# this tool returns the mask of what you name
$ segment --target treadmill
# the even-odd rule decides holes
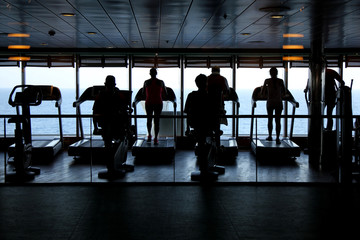
[[[237,139],[239,126],[239,122],[238,118],[236,118],[235,127],[235,136],[229,137],[220,136],[220,145],[223,149],[222,155],[223,154],[227,157],[236,157],[238,154],[238,148]],[[224,101],[231,101],[235,104],[236,110],[236,115],[239,115],[239,111],[240,105],[237,93],[236,92],[233,88],[230,88],[230,92],[228,96],[225,97]]]
[[[170,158],[174,156],[176,148],[176,106],[176,97],[174,91],[170,88],[166,86],[167,92],[167,96],[163,96],[163,101],[169,101],[173,103],[173,112],[174,116],[173,123],[173,137],[168,136],[164,137],[159,136],[158,141],[159,139],[159,144],[154,146],[153,142],[147,142],[145,137],[138,137],[138,131],[137,118],[135,118],[135,128],[136,140],[132,147],[132,155],[138,158],[145,158],[151,156],[156,156],[160,158]],[[146,96],[143,93],[143,89],[141,88],[136,95],[133,104],[134,111],[135,117],[137,114],[137,104],[141,101],[145,101]]]
[[[61,108],[62,98],[60,90],[56,87],[51,85],[33,85],[37,88],[41,89],[42,95],[42,101],[55,101],[55,106],[58,110],[59,130],[60,134],[58,138],[49,139],[49,138],[44,136],[40,136],[35,138],[32,135],[32,153],[34,159],[42,159],[46,160],[54,158],[58,152],[62,149],[63,145],[63,135],[61,113]],[[12,144],[9,148],[9,157],[13,156],[15,153],[15,144]],[[27,87],[22,90],[26,91]]]
[[[252,96],[252,113],[250,134],[251,146],[251,151],[255,154],[257,158],[262,159],[269,158],[292,159],[300,156],[301,149],[298,145],[291,140],[293,132],[294,117],[291,118],[290,137],[286,137],[281,140],[281,144],[276,144],[276,141],[267,141],[266,138],[267,134],[263,137],[257,136],[254,137],[253,131],[254,129],[254,123],[256,103],[258,101],[265,101],[267,100],[266,96],[261,96],[261,86],[254,89]],[[292,115],[295,116],[295,110],[299,107],[299,103],[295,99],[288,89],[283,100],[292,104],[293,108]]]
[[[96,96],[102,91],[106,89],[104,85],[99,85],[97,86],[93,86],[86,89],[79,98],[79,99],[74,102],[73,105],[76,109],[78,131],[80,135],[81,140],[78,141],[72,144],[68,147],[68,155],[81,158],[82,157],[90,157],[90,155],[97,157],[104,156],[105,152],[105,145],[100,133],[99,133],[94,130],[95,137],[91,136],[89,137],[85,137],[83,129],[81,114],[81,104],[87,101],[95,101]],[[125,95],[128,102],[127,104],[131,107],[131,99],[132,91],[120,90],[121,93]]]

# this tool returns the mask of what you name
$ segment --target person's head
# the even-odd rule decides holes
[[[214,66],[213,68],[212,66],[212,73],[215,74],[220,74],[220,68],[218,66]]]
[[[206,89],[207,81],[207,76],[203,74],[199,74],[196,78],[195,80],[196,86],[200,89],[198,90],[202,90]]]
[[[270,76],[273,77],[277,77],[278,71],[275,67],[272,67],[270,70]]]
[[[115,87],[116,85],[115,77],[111,75],[108,75],[105,80],[105,87],[111,89]]]
[[[154,78],[155,76],[156,78],[157,72],[156,68],[151,68],[150,71],[150,76]]]

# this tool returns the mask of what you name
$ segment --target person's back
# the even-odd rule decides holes
[[[211,109],[209,96],[206,90],[206,83],[207,77],[201,73],[195,80],[197,85],[199,89],[190,93],[187,98],[185,105],[184,111],[188,116],[188,124],[192,127],[197,131],[206,132],[210,130],[211,114],[212,113]]]
[[[213,67],[212,70],[212,74],[208,76],[207,81],[207,89],[210,96],[212,96],[212,98],[217,100],[220,99],[220,104],[223,100],[223,95],[228,94],[229,90],[227,79],[221,75],[220,74],[220,68],[218,67]]]
[[[338,88],[335,81],[336,80],[340,82],[342,85],[342,80],[340,75],[335,71],[331,69],[326,69],[325,76],[325,102],[331,102],[331,103],[335,101],[337,88]]]
[[[283,80],[276,77],[271,77],[273,78],[266,79],[264,83],[267,93],[267,103],[269,107],[274,107],[274,108],[279,106],[282,105],[282,99],[285,94],[285,89],[284,85]]]
[[[124,121],[127,116],[127,111],[126,98],[119,89],[115,87],[115,83],[111,82],[115,80],[107,80],[105,84],[105,89],[99,93],[95,100],[93,108],[93,113],[100,115],[100,116],[93,120],[98,122],[99,126],[106,130],[106,132],[102,134],[107,134],[107,136],[102,136],[106,138],[118,137],[123,131],[124,125]]]

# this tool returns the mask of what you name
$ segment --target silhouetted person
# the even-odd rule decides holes
[[[214,112],[214,114],[218,116],[215,123],[216,127],[216,140],[218,147],[220,144],[220,137],[221,133],[220,128],[220,123],[225,123],[223,124],[227,125],[227,119],[225,118],[221,118],[221,116],[225,115],[224,102],[224,96],[228,95],[229,93],[229,88],[227,79],[221,75],[220,74],[220,69],[217,65],[212,68],[212,73],[208,76],[207,81],[207,86],[208,92],[210,99],[210,103]]]
[[[281,143],[279,136],[280,136],[281,126],[281,114],[283,107],[282,99],[285,94],[285,87],[284,83],[282,79],[277,78],[278,71],[274,66],[270,70],[270,74],[271,78],[265,80],[261,91],[261,95],[267,96],[267,106],[266,104],[268,116],[268,136],[265,140],[272,141],[273,119],[273,112],[275,111],[276,135],[276,143],[279,144]]]
[[[338,86],[336,84],[335,80],[339,82],[342,87],[344,85],[344,81],[342,80],[340,75],[335,71],[327,68],[325,74],[325,92],[324,94],[325,106],[327,109],[327,125],[326,130],[331,131],[333,126],[333,119],[331,118],[333,109],[334,109],[336,102],[336,91],[338,90]]]
[[[206,138],[212,132],[213,128],[213,119],[218,117],[215,115],[214,117],[213,113],[210,99],[206,89],[207,85],[207,78],[205,74],[201,74],[196,77],[195,82],[199,90],[191,92],[188,96],[186,100],[184,111],[187,115],[187,124],[194,129],[195,137],[198,144],[199,154],[198,154],[200,169],[201,173],[206,173],[208,169],[207,156],[205,149]]]
[[[115,148],[112,140],[122,140],[125,134],[125,127],[127,116],[127,109],[126,98],[116,86],[115,80],[114,76],[110,75],[106,77],[105,84],[105,90],[101,91],[96,98],[94,103],[93,110],[93,114],[96,114],[100,116],[94,117],[94,122],[102,129],[101,134],[103,138],[105,144],[106,158],[106,163],[108,170],[110,174],[115,172],[114,165],[114,158]]]
[[[146,97],[145,104],[145,108],[147,116],[147,125],[148,137],[146,141],[151,142],[152,135],[151,137],[152,120],[154,116],[154,130],[155,134],[154,139],[154,144],[157,145],[158,143],[159,125],[160,119],[160,115],[162,111],[163,105],[163,100],[162,96],[167,94],[165,85],[163,81],[157,78],[157,71],[154,67],[150,71],[151,78],[145,81],[143,88],[143,93]]]

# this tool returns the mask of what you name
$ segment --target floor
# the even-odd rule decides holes
[[[360,222],[360,192],[359,185],[343,185],[336,183],[333,172],[312,168],[308,162],[308,156],[304,154],[292,161],[257,161],[253,154],[248,151],[240,151],[236,159],[224,162],[225,174],[220,176],[217,182],[205,184],[191,181],[190,176],[191,172],[197,169],[196,158],[193,151],[185,150],[177,150],[174,158],[166,161],[158,161],[152,157],[142,160],[136,159],[128,152],[128,163],[135,164],[135,171],[127,173],[125,177],[112,182],[97,178],[97,172],[105,167],[101,159],[75,159],[63,151],[52,161],[36,165],[41,168],[41,174],[28,184],[0,184],[0,240],[12,239],[137,239],[227,239],[325,239],[330,238],[349,239],[359,234],[358,229]],[[0,153],[0,182],[4,183],[4,162],[7,158],[6,154]]]
[[[301,156],[293,160],[280,161],[266,160],[258,161],[250,151],[239,151],[238,156],[234,159],[227,159],[221,163],[225,168],[225,174],[219,176],[218,182],[231,183],[270,182],[303,183],[313,183],[336,182],[334,171],[316,169],[310,166],[308,160],[308,155],[302,153]],[[127,163],[135,166],[135,172],[129,172],[122,178],[114,181],[118,182],[163,183],[178,183],[191,182],[191,172],[198,170],[197,161],[194,151],[188,150],[177,150],[174,157],[169,159],[160,160],[153,156],[150,156],[145,159],[137,159],[132,156],[131,152],[128,152]],[[55,159],[45,162],[32,164],[36,167],[40,167],[41,173],[30,183],[76,183],[107,182],[108,180],[98,179],[98,172],[106,167],[102,158],[96,158],[74,159],[74,157],[68,155],[66,151],[62,151],[57,155]],[[4,182],[4,163],[8,157],[1,153],[0,156],[0,182]],[[6,171],[12,171],[12,167],[8,166]]]
[[[192,184],[166,184],[152,185],[144,184],[99,183],[95,184],[73,184],[69,185],[35,184],[24,186],[0,185],[0,235],[2,240],[25,239],[60,239],[87,239],[154,239],[158,240],[181,239],[287,239],[356,239],[359,234],[358,227],[360,223],[360,190],[354,186],[344,187],[332,184],[294,185],[220,185],[208,186]]]

